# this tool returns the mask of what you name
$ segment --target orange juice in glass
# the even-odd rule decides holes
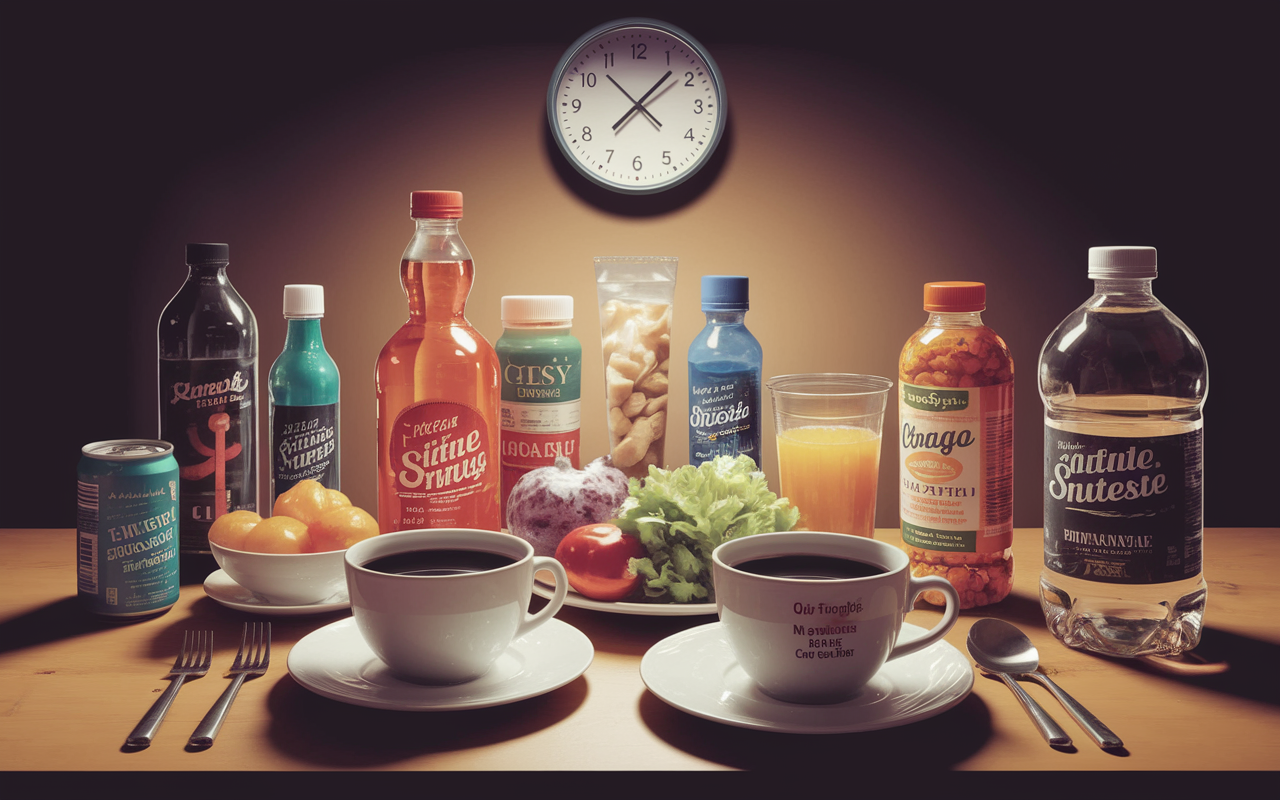
[[[778,376],[767,382],[773,399],[777,437],[781,494],[789,499],[802,513],[796,529],[847,533],[869,537],[873,536],[875,504],[883,413],[892,380],[871,376],[832,373]]]

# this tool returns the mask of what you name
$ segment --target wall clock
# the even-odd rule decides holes
[[[586,178],[613,191],[629,194],[649,194],[669,189],[685,181],[707,163],[719,143],[725,127],[726,97],[720,70],[702,45],[680,28],[651,19],[627,18],[603,24],[587,32],[567,50],[552,76],[547,95],[547,116],[555,141],[568,161]]]

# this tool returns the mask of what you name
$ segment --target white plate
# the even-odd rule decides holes
[[[230,608],[251,613],[276,616],[298,616],[325,613],[350,608],[350,602],[345,585],[330,597],[318,603],[302,605],[276,605],[256,595],[236,582],[221,568],[211,573],[204,582],[204,589],[207,595],[219,603]]]
[[[601,611],[609,613],[648,616],[684,616],[713,615],[717,614],[716,603],[643,603],[602,601],[590,599],[580,594],[570,587],[564,602],[565,606]],[[536,578],[532,592],[540,597],[550,599],[554,592],[554,585]]]
[[[641,660],[641,676],[649,690],[666,703],[695,716],[740,727],[781,732],[813,734],[861,732],[889,728],[932,717],[958,704],[969,694],[974,682],[972,665],[956,648],[941,640],[923,650],[887,663],[857,697],[842,703],[826,705],[790,704],[763,694],[739,666],[717,622],[684,631],[656,643]],[[907,640],[920,637],[926,630],[906,623],[901,634]]]
[[[510,703],[547,693],[569,683],[584,673],[594,658],[594,648],[585,634],[568,624],[553,618],[514,642],[484,676],[469,682],[447,686],[422,685],[397,678],[369,648],[358,631],[354,618],[345,618],[310,633],[294,645],[287,658],[288,671],[301,685],[324,697],[361,706],[393,710],[436,711],[482,708]]]

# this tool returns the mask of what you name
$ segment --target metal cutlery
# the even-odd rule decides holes
[[[184,681],[188,677],[199,677],[205,675],[210,667],[212,655],[212,631],[186,631],[184,635],[182,648],[167,677],[173,678],[170,684],[126,739],[127,746],[144,747],[149,746],[166,713]]]
[[[229,672],[232,677],[230,684],[199,724],[189,739],[189,745],[197,747],[207,747],[211,746],[240,688],[246,677],[264,675],[269,667],[271,626],[269,622],[245,623],[240,648]]]

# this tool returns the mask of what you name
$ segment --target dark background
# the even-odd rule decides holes
[[[886,88],[885,99],[907,94],[1004,156],[1004,166],[1069,210],[1070,223],[1043,229],[1077,275],[1072,297],[1026,298],[1043,306],[1044,331],[1086,298],[1085,247],[1096,244],[1152,244],[1161,250],[1161,276],[1155,292],[1202,339],[1212,372],[1206,414],[1206,525],[1276,525],[1267,416],[1278,387],[1268,286],[1275,286],[1277,64],[1274,3],[876,3],[758,5],[703,3],[484,4],[402,3],[77,3],[7,4],[0,13],[3,287],[0,314],[4,359],[0,397],[0,527],[73,527],[74,481],[80,445],[97,439],[156,435],[134,423],[154,416],[154,388],[132,367],[137,317],[153,328],[162,308],[137,302],[139,281],[160,280],[167,298],[181,282],[180,242],[162,275],[146,256],[152,221],[180,178],[204,164],[234,160],[272,131],[313,115],[336,95],[387,79],[420,81],[428,103],[433,76],[424,59],[480,51],[554,53],[530,67],[549,76],[557,54],[596,23],[638,14],[674,22],[713,51],[746,45],[819,54]],[[1024,342],[1022,398],[1034,395],[1032,371],[1039,342]],[[280,343],[262,337],[263,376]],[[943,141],[954,131],[932,127],[917,135]],[[1023,415],[1019,435],[1034,441],[1037,427]],[[397,253],[409,234],[402,226],[389,248]],[[278,318],[275,297],[257,319]],[[365,389],[363,372],[355,370],[348,386]],[[576,186],[583,204],[604,201]],[[924,320],[914,296],[912,326]]]

